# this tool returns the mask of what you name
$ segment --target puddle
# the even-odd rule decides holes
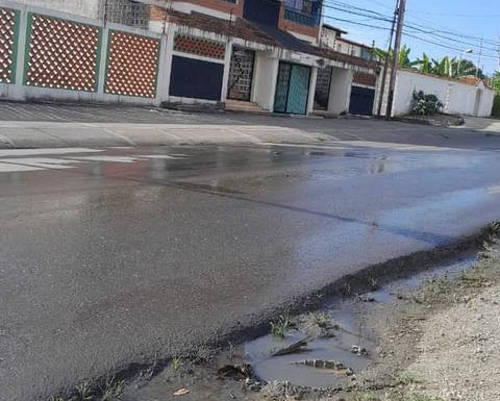
[[[354,374],[359,373],[369,365],[376,349],[374,334],[371,329],[363,324],[362,313],[367,313],[376,303],[386,303],[395,300],[399,294],[404,294],[416,289],[424,281],[433,278],[452,278],[469,268],[476,259],[472,257],[465,257],[459,260],[413,276],[409,278],[394,281],[375,291],[364,294],[361,298],[354,297],[345,299],[336,299],[326,305],[324,311],[332,318],[332,324],[336,326],[331,332],[334,337],[313,339],[302,352],[281,356],[272,356],[273,353],[307,336],[307,332],[300,328],[289,332],[285,339],[280,339],[267,334],[243,345],[245,361],[251,365],[257,377],[265,381],[279,380],[288,381],[294,385],[318,388],[343,386],[349,378],[344,372],[328,369],[323,369],[305,365],[303,361],[334,361],[342,363],[345,367],[351,369]],[[353,346],[361,347],[367,350],[367,355],[358,355],[351,352]],[[368,299],[372,302],[362,302]]]
[[[353,344],[368,348],[374,348],[368,340],[360,340],[359,336],[348,333],[343,333],[335,337],[316,339],[310,342],[304,352],[281,356],[272,357],[271,354],[277,350],[305,337],[298,332],[293,332],[284,340],[279,340],[269,335],[260,338],[245,345],[245,355],[258,377],[266,381],[279,380],[285,380],[299,386],[324,387],[337,387],[346,380],[347,376],[343,370],[317,368],[305,365],[305,361],[334,361],[342,363],[346,368],[350,368],[353,372],[357,372],[365,368],[370,361],[368,357],[355,355],[350,351]]]

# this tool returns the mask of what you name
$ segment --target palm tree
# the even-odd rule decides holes
[[[431,72],[434,74],[441,76],[453,77],[453,61],[448,56],[444,57],[440,60],[432,59],[432,64]]]
[[[415,60],[412,64],[417,67],[418,71],[422,73],[432,73],[432,62],[429,56],[425,53],[424,52],[421,59],[419,59]]]
[[[407,45],[403,45],[400,50],[398,60],[398,64],[400,68],[412,68],[413,64],[409,57],[411,50]],[[385,60],[387,53],[385,50],[376,47],[373,51],[374,55],[381,60]],[[394,53],[392,49],[389,53],[390,58],[392,60]]]

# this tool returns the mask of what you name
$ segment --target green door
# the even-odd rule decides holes
[[[310,67],[299,65],[280,62],[275,97],[274,112],[296,114],[306,114],[309,88],[310,72]]]

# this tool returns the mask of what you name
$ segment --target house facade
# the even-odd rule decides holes
[[[370,115],[375,114],[376,94],[377,96],[379,79],[380,74],[376,71],[373,72],[360,71],[353,73],[348,112],[352,114]],[[378,62],[374,56],[373,47],[347,39],[343,35],[348,34],[344,30],[334,27],[328,24],[322,24],[319,39],[320,46],[334,50],[340,53],[363,59],[372,62]]]
[[[354,82],[362,77],[364,82],[376,73],[378,66],[372,61],[353,54],[339,52],[320,43],[322,6],[321,0],[108,0],[88,0],[84,9],[75,6],[81,0],[70,0],[76,3],[72,11],[88,14],[73,15],[50,9],[8,1],[1,8],[10,19],[4,24],[13,24],[12,53],[9,79],[0,80],[0,96],[17,99],[51,99],[175,105],[180,104],[204,104],[236,110],[273,112],[304,115],[317,111],[334,114],[349,112]],[[58,43],[65,43],[65,53],[56,50]],[[88,40],[88,45],[80,41],[83,34]],[[47,8],[52,0],[45,0]]]

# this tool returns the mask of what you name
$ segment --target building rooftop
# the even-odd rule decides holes
[[[326,23],[323,23],[322,26],[324,28],[338,32],[342,34],[347,34],[348,32],[342,29],[338,28]]]
[[[283,48],[320,57],[327,58],[336,61],[355,65],[367,68],[376,68],[377,63],[347,54],[340,53],[330,49],[317,47],[298,39],[288,32],[267,26],[263,26],[238,18],[232,22],[203,14],[195,13],[188,14],[173,10],[168,10],[168,21],[173,23],[223,35],[230,36],[274,47]]]

